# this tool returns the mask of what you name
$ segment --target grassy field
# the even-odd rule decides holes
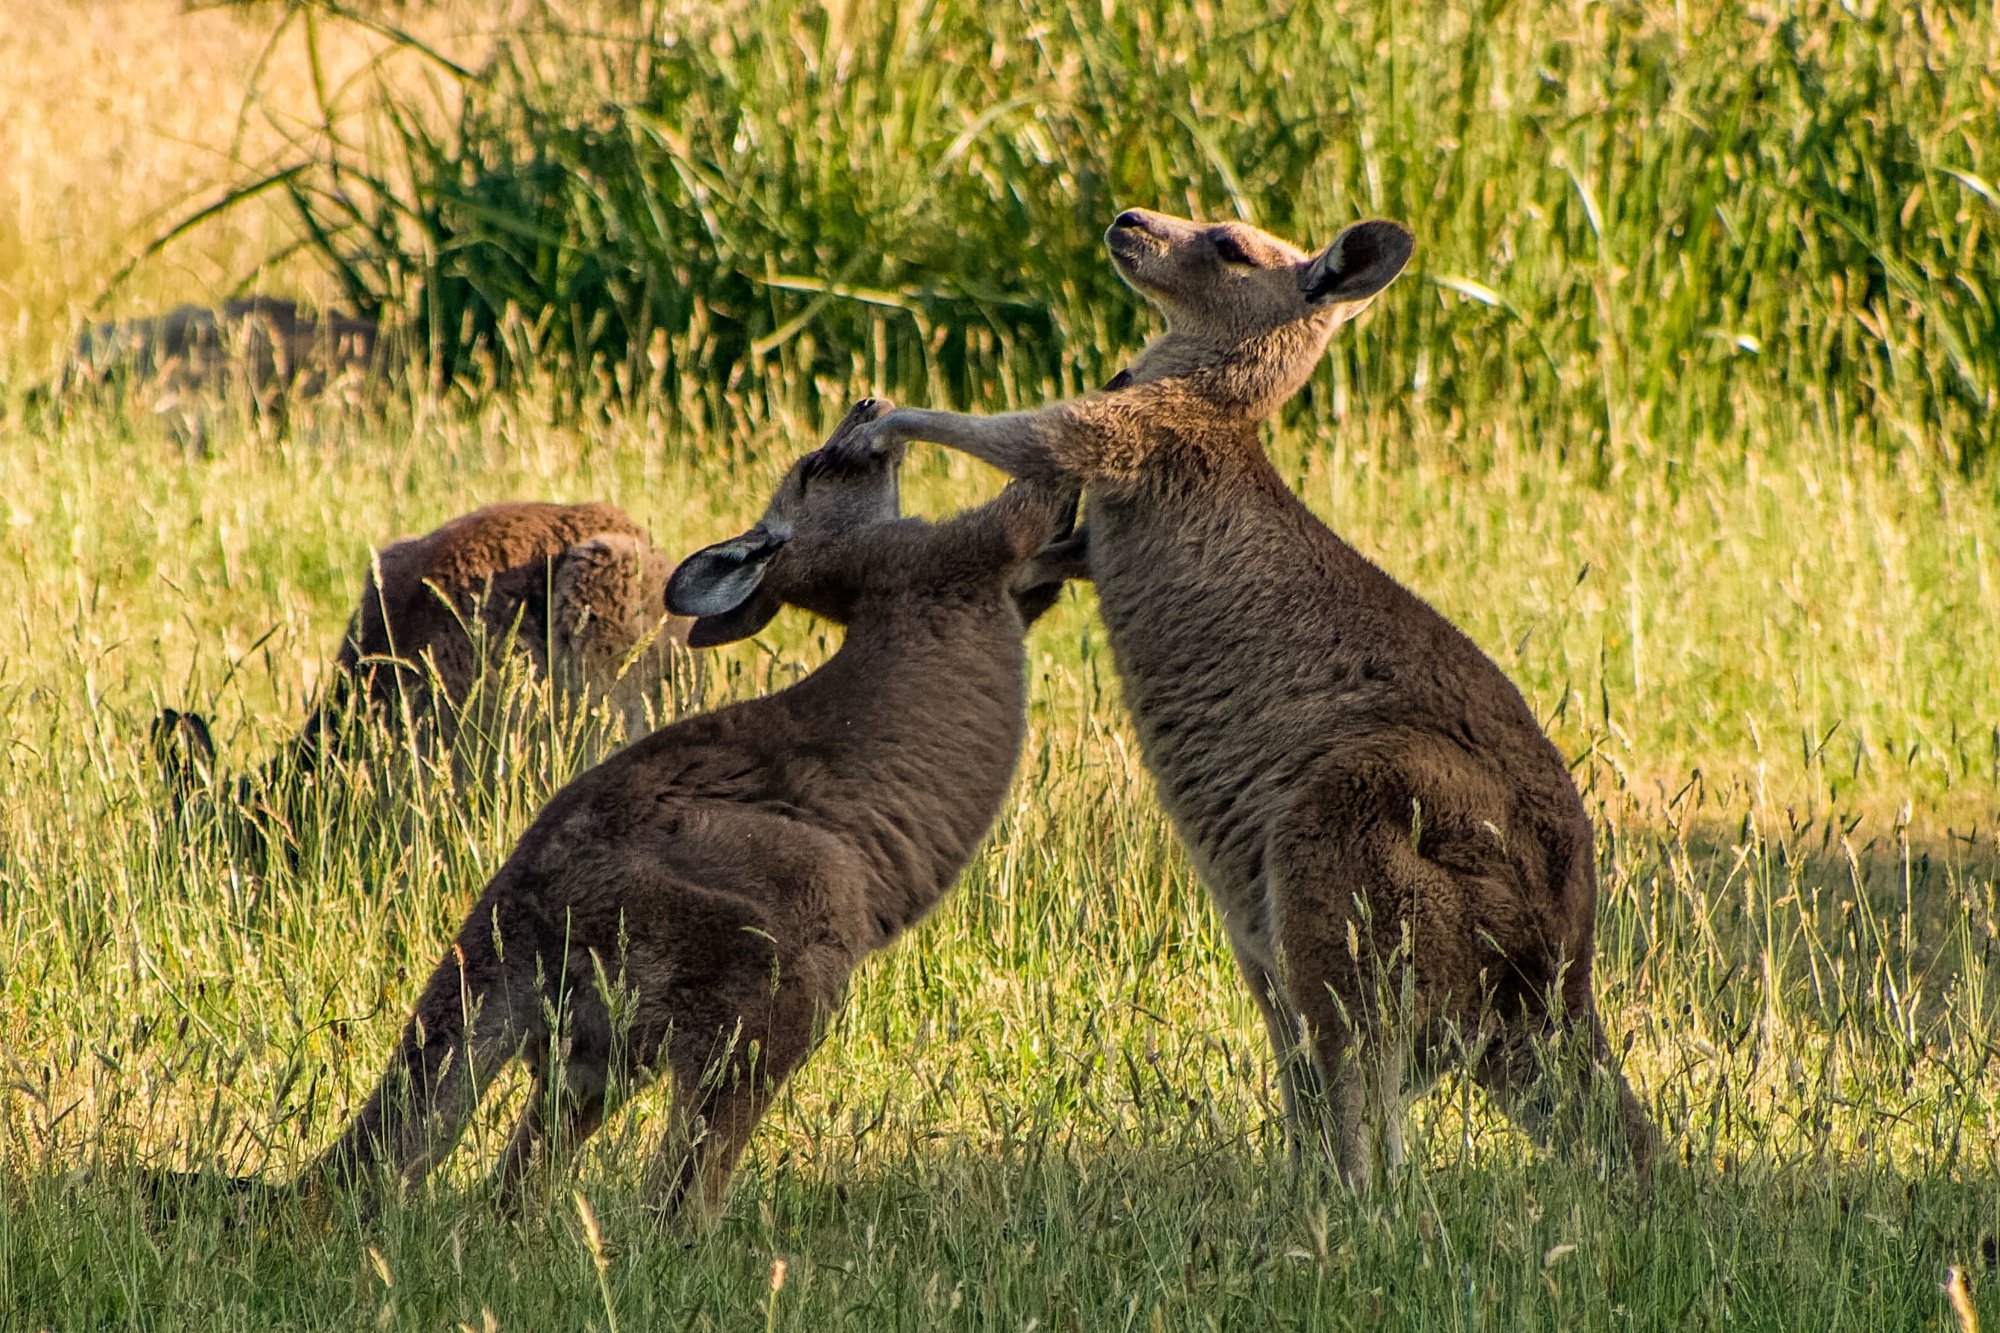
[[[450,1168],[380,1220],[278,1211],[243,1221],[219,1198],[160,1224],[133,1188],[138,1168],[213,1164],[284,1177],[312,1158],[371,1086],[414,993],[469,901],[563,772],[509,768],[490,801],[419,786],[396,830],[337,821],[301,867],[258,877],[163,821],[145,730],[163,703],[210,710],[228,756],[249,764],[296,726],[360,586],[370,547],[497,498],[617,499],[672,549],[740,531],[786,464],[864,391],[913,395],[865,345],[838,376],[791,343],[740,379],[576,413],[551,384],[301,417],[280,437],[223,403],[202,455],[187,452],[137,404],[84,402],[53,414],[20,403],[104,282],[201,189],[214,143],[227,142],[274,16],[33,0],[0,13],[0,53],[33,51],[32,75],[0,92],[5,401],[0,450],[0,1328],[1918,1329],[1963,1327],[1942,1288],[1955,1266],[1988,1328],[2000,1326],[2000,498],[1991,469],[1938,442],[1949,421],[1994,429],[1963,392],[1935,407],[1952,355],[1933,324],[1897,324],[1865,358],[1783,343],[1782,314],[1834,298],[1782,264],[1746,276],[1777,370],[1717,354],[1656,374],[1638,354],[1657,309],[1618,311],[1606,356],[1509,378],[1465,349],[1500,339],[1526,357],[1524,294],[1576,253],[1584,302],[1643,287],[1585,239],[1542,236],[1534,268],[1427,235],[1449,257],[1393,286],[1270,443],[1314,511],[1459,622],[1513,675],[1567,754],[1600,831],[1600,1003],[1677,1150],[1649,1192],[1532,1153],[1467,1084],[1449,1080],[1414,1115],[1411,1167],[1366,1200],[1285,1172],[1265,1041],[1213,915],[1150,796],[1086,589],[1070,593],[1030,641],[1035,711],[1019,784],[986,850],[933,921],[861,972],[846,1012],[759,1132],[727,1217],[692,1244],[656,1232],[642,1211],[637,1167],[665,1119],[658,1095],[642,1096],[523,1219],[502,1220],[478,1184],[521,1088],[507,1082]],[[1529,87],[1545,46],[1564,46],[1569,97],[1593,69],[1612,113],[1574,132],[1617,139],[1633,43],[1587,41],[1600,6],[1534,16],[1494,6],[1492,125],[1465,132],[1473,183],[1545,153],[1499,91]],[[1992,16],[1767,16],[1771,38],[1935,68],[1938,105],[1975,106]],[[257,203],[140,268],[121,305],[214,296],[285,242],[285,215]],[[825,657],[831,636],[790,612],[762,640],[717,658],[708,698],[741,697]],[[932,450],[912,459],[909,507],[937,515],[995,491],[996,478]],[[1922,199],[1972,269],[1991,264],[1993,212],[1974,190]],[[987,407],[1055,393],[1056,380],[998,340],[969,397]],[[1636,24],[1717,60],[1713,15],[1644,10]],[[1965,175],[1991,181],[1999,129],[1958,122]],[[1285,220],[1303,238],[1327,233],[1356,210],[1318,194]],[[290,42],[273,47],[259,106],[311,76]],[[410,18],[472,34],[494,25],[468,2]],[[1131,352],[1117,343],[1065,352],[1072,383]],[[321,46],[356,68],[378,39],[329,26]],[[253,127],[217,189],[278,150]],[[330,292],[296,256],[261,281]],[[1420,65],[1425,33],[1374,34],[1406,65]],[[1627,427],[1590,435],[1591,400]],[[1602,205],[1637,229],[1638,200]],[[1101,327],[1143,331],[1129,306]]]

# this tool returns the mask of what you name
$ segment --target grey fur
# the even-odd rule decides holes
[[[161,315],[94,324],[78,336],[68,372],[72,382],[101,382],[123,375],[157,379],[183,389],[200,388],[227,374],[239,375],[258,389],[286,388],[309,394],[323,391],[329,381],[350,375],[364,375],[375,368],[382,338],[375,320],[332,312],[314,314],[288,299],[260,295],[233,300],[218,308],[182,304]]]

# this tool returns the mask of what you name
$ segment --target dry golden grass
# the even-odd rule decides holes
[[[28,373],[45,370],[84,319],[152,310],[183,301],[212,302],[252,277],[260,288],[325,300],[335,295],[322,269],[296,258],[259,274],[260,261],[283,250],[296,234],[287,204],[275,193],[250,200],[188,234],[135,270],[100,309],[107,284],[173,224],[297,156],[297,145],[322,125],[312,55],[332,106],[352,114],[365,106],[370,78],[389,42],[352,24],[325,23],[309,34],[304,21],[273,5],[185,10],[179,0],[11,0],[0,8],[0,106],[0,363]],[[458,5],[398,18],[447,49],[477,61],[500,5]],[[429,77],[405,59],[382,68],[387,78],[408,83]]]

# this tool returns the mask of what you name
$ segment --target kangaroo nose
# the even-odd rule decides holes
[[[1136,210],[1127,210],[1120,213],[1114,220],[1113,227],[1124,229],[1147,230],[1144,214]]]

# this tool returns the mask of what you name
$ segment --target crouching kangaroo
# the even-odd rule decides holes
[[[653,1183],[663,1208],[713,1211],[770,1096],[808,1054],[858,962],[925,916],[957,878],[996,816],[1016,766],[1026,720],[1024,628],[1074,569],[1052,539],[1066,535],[1077,494],[1068,486],[1015,484],[994,502],[935,526],[898,517],[897,450],[845,462],[825,448],[796,462],[753,529],[687,558],[668,584],[667,604],[696,618],[690,641],[709,646],[753,635],[787,604],[845,625],[844,644],[820,669],[786,690],[671,725],[622,750],[554,796],[482,893],[422,995],[389,1070],[363,1110],[304,1180],[305,1187],[421,1177],[451,1148],[496,1070],[517,1054],[531,1066],[535,1087],[495,1174],[509,1192],[548,1142],[567,1148],[597,1128],[618,1090],[662,1070],[672,1083],[674,1126],[659,1150]],[[853,408],[835,434],[836,442],[887,408],[870,400]]]
[[[502,667],[510,655],[552,682],[559,699],[589,705],[606,703],[630,736],[642,734],[667,682],[697,689],[698,673],[684,642],[690,621],[665,615],[661,599],[673,564],[623,511],[610,504],[505,503],[458,517],[425,535],[395,542],[379,552],[333,665],[331,682],[302,728],[255,776],[222,777],[209,727],[201,715],[167,708],[153,723],[152,742],[175,812],[186,822],[215,817],[235,844],[254,854],[288,838],[307,784],[356,741],[352,714],[361,712],[394,734],[414,723],[427,743],[451,745],[468,709],[478,711],[477,730],[490,730],[504,715]]]
[[[1613,1063],[1591,995],[1595,881],[1592,829],[1564,762],[1514,685],[1468,637],[1334,534],[1291,493],[1262,451],[1256,429],[1307,381],[1331,336],[1400,273],[1413,249],[1409,231],[1388,220],[1356,223],[1315,256],[1244,224],[1204,225],[1134,209],[1118,216],[1105,237],[1116,270],[1166,317],[1167,328],[1106,391],[1026,411],[985,418],[902,408],[842,446],[856,458],[921,439],[955,447],[1017,476],[1080,483],[1088,500],[1088,565],[1143,753],[1169,815],[1215,900],[1275,1043],[1292,1153],[1313,1136],[1357,1186],[1400,1155],[1404,1103],[1460,1058],[1517,1121],[1539,1138],[1576,1141],[1592,1084],[1610,1085],[1630,1158],[1642,1173],[1656,1153],[1654,1127]]]

